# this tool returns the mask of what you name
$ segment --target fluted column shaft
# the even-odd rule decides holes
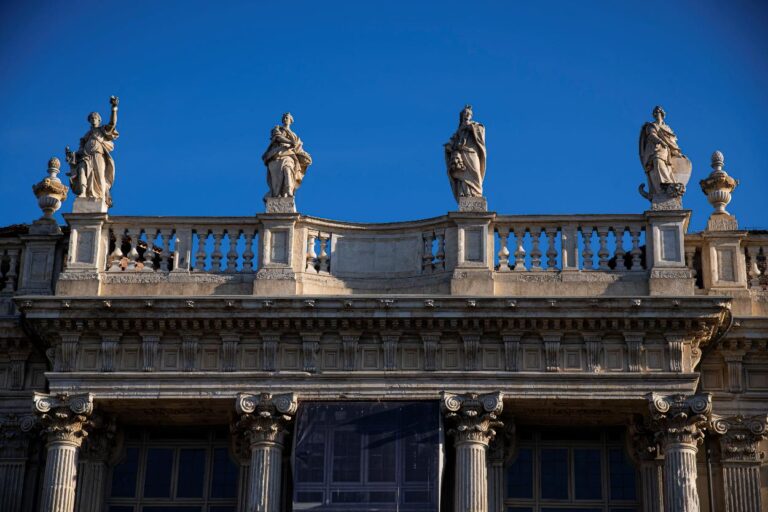
[[[447,433],[455,439],[456,457],[454,503],[454,512],[488,512],[489,503],[488,494],[487,453],[489,444],[496,434],[494,428],[504,425],[497,419],[503,408],[502,396],[500,392],[482,395],[472,393],[461,395],[444,392],[441,397],[441,408],[451,426]]]
[[[643,512],[662,512],[664,504],[662,496],[663,476],[662,464],[654,460],[650,460],[641,462],[640,471],[641,469],[641,493]]]
[[[77,512],[101,512],[103,509],[103,504],[105,497],[105,488],[108,468],[106,462],[102,460],[87,460],[81,461],[78,465],[78,479],[76,497]]]
[[[761,500],[760,464],[723,464],[723,479],[725,490],[725,508],[726,512],[750,512],[763,510]]]
[[[74,442],[63,440],[48,440],[47,453],[40,512],[74,512],[77,476],[77,462],[79,445]]]
[[[697,475],[696,455],[698,451],[695,444],[683,443],[667,443],[664,448],[665,453],[664,472],[664,499],[666,512],[699,512],[699,501],[696,483]]]
[[[5,510],[12,511],[21,509],[24,486],[23,488],[26,465],[24,460],[18,461],[4,460],[0,460],[0,510]]]
[[[282,443],[268,442],[258,442],[251,445],[251,460],[249,476],[250,491],[248,497],[247,512],[280,512],[282,468],[282,454],[283,448]]]

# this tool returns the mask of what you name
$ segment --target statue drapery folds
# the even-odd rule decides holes
[[[116,129],[118,104],[119,99],[113,95],[110,99],[111,107],[111,113],[110,122],[106,125],[101,125],[101,117],[96,111],[89,114],[88,118],[91,128],[80,140],[80,144],[77,152],[72,152],[68,146],[66,150],[66,159],[70,166],[70,182],[72,189],[78,197],[103,199],[107,206],[112,206],[110,190],[114,181],[115,173],[115,166],[114,161],[110,153],[114,150],[114,142],[119,135]]]
[[[483,184],[486,168],[486,158],[485,127],[481,124],[472,120],[472,107],[468,105],[460,112],[460,121],[458,129],[444,146],[445,159],[450,183],[453,194],[458,203],[460,197],[483,197]]]
[[[666,114],[662,107],[656,106],[653,111],[654,122],[645,122],[642,128],[639,139],[639,156],[644,169],[647,175],[649,190],[645,192],[643,184],[640,188],[640,194],[653,202],[655,197],[680,197],[685,191],[685,187],[690,177],[692,167],[690,161],[682,152],[678,144],[677,138],[671,127],[664,122]]]
[[[269,187],[269,191],[266,196],[274,198],[283,197],[294,197],[296,191],[299,187],[306,173],[307,168],[312,162],[311,156],[304,150],[302,141],[290,128],[294,117],[289,113],[285,113],[282,118],[282,125],[275,126],[271,131],[270,144],[262,158],[264,163],[267,167],[267,183]]]

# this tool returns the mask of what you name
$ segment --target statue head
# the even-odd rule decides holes
[[[101,122],[101,117],[99,113],[97,112],[91,112],[88,116],[88,122],[95,128],[100,126]]]
[[[657,121],[661,121],[665,118],[666,114],[665,110],[660,106],[658,105],[654,107],[652,115]]]
[[[282,118],[282,122],[284,126],[289,127],[294,121],[293,117],[290,112],[287,112],[283,114]]]
[[[465,105],[464,109],[461,111],[460,116],[460,124],[465,124],[471,121],[473,114],[471,105]]]

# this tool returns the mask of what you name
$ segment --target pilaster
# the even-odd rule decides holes
[[[684,247],[684,240],[691,214],[690,210],[652,210],[645,212],[646,222],[646,244],[648,249],[646,257],[646,265],[649,270],[649,289],[650,295],[667,295],[688,296],[694,294],[694,282],[693,273],[686,267]]]
[[[236,412],[240,417],[236,428],[246,434],[250,445],[251,455],[248,484],[247,512],[279,512],[281,505],[282,456],[285,435],[298,407],[296,394],[291,393],[275,395],[267,393],[256,395],[240,393],[236,399]]]
[[[642,512],[664,512],[663,492],[664,478],[663,470],[664,464],[664,458],[662,448],[657,440],[654,432],[641,422],[629,426],[627,439],[628,443],[628,452],[639,468],[641,493]]]
[[[711,423],[711,428],[713,432],[719,435],[720,455],[723,473],[723,492],[725,499],[725,512],[743,512],[763,510],[761,496],[760,466],[765,457],[765,453],[759,450],[759,443],[768,436],[768,415],[750,417],[736,416],[727,417],[713,416]]]
[[[106,494],[108,463],[116,451],[117,429],[114,419],[107,419],[94,415],[92,431],[85,440],[80,450],[78,468],[78,480],[75,503],[77,512],[101,512]]]
[[[648,397],[651,416],[651,426],[664,451],[664,481],[663,490],[665,506],[665,512],[699,512],[699,499],[696,485],[697,473],[696,457],[698,446],[702,441],[712,407],[711,395],[707,393],[688,396],[684,395],[663,396],[652,392]]]
[[[31,437],[31,431],[37,422],[33,416],[21,416],[14,414],[9,414],[0,424],[0,481],[0,510],[8,511],[21,510],[24,496],[25,476],[28,460]]]
[[[489,444],[496,434],[495,428],[504,426],[498,418],[503,409],[503,396],[501,392],[479,395],[474,393],[458,394],[443,392],[441,396],[441,408],[449,425],[448,434],[453,438],[456,451],[456,467],[454,505],[455,512],[488,512],[488,481],[486,456]]]

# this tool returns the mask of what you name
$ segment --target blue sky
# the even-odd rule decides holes
[[[468,102],[487,130],[488,168],[485,184],[490,209],[505,214],[642,212],[648,204],[636,191],[645,178],[637,156],[637,136],[655,104],[661,104],[694,168],[684,205],[694,210],[692,229],[701,230],[711,209],[697,183],[709,173],[709,157],[716,148],[725,152],[727,171],[741,182],[729,209],[744,227],[768,227],[768,34],[768,4],[760,1],[701,1],[666,2],[249,2],[2,2],[0,9],[0,92],[0,225],[28,222],[40,215],[30,185],[44,176],[48,158],[76,144],[87,128],[86,115],[94,109],[107,116],[109,95],[120,96],[113,215],[251,215],[264,210],[265,170],[260,158],[268,143],[269,131],[285,110],[294,113],[296,131],[315,160],[297,196],[298,209],[305,214],[350,221],[394,221],[436,216],[455,208],[444,168],[442,145],[456,128],[459,110]],[[61,211],[71,211],[71,197]]]

